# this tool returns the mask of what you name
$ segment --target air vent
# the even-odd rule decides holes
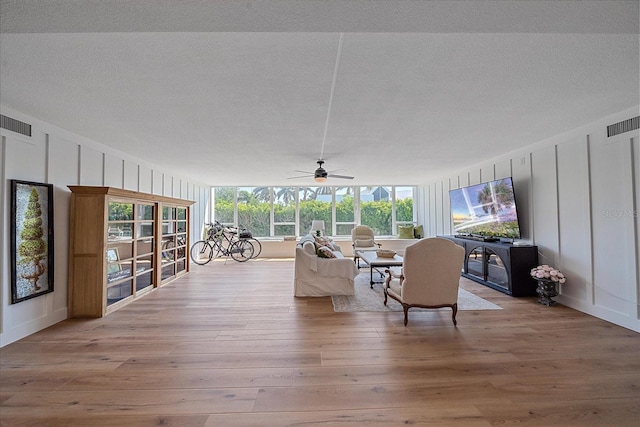
[[[634,130],[640,129],[640,116],[637,116],[630,119],[625,120],[618,123],[607,126],[607,137],[611,137],[617,135]]]
[[[4,129],[18,133],[27,136],[31,137],[31,125],[17,120],[0,114],[0,127]]]

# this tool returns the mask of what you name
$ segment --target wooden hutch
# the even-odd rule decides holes
[[[190,271],[188,257],[191,201],[108,187],[82,186],[68,186],[72,193],[70,205],[69,276],[68,302],[69,317],[101,317]]]

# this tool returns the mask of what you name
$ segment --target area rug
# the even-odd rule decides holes
[[[382,288],[382,283],[376,283],[372,290],[369,283],[370,278],[369,273],[362,273],[355,278],[355,296],[332,296],[333,307],[335,312],[368,312],[391,311],[402,311],[402,306],[396,301],[390,298],[387,300],[387,306],[384,305],[384,294]],[[469,292],[459,287],[458,302],[458,310],[499,310],[503,308]],[[418,311],[427,309],[413,308],[410,311]]]

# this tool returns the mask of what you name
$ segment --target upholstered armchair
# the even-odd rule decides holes
[[[465,251],[462,247],[446,239],[434,237],[421,240],[405,248],[403,267],[400,274],[387,270],[388,276],[384,284],[385,304],[386,306],[388,296],[402,304],[404,311],[404,326],[408,324],[408,310],[413,307],[428,308],[434,308],[451,307],[453,311],[452,316],[453,324],[457,325],[456,317],[459,281],[463,264]]]
[[[364,225],[356,225],[352,230],[352,242],[354,262],[358,265],[359,257],[356,252],[358,250],[376,250],[382,247],[380,243],[375,242],[375,238],[373,230],[371,227]]]

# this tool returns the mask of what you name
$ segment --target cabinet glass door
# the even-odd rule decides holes
[[[107,293],[107,306],[133,295],[134,254],[133,233],[135,228],[134,215],[134,204],[130,202],[110,201],[108,205],[107,240],[107,247],[105,255],[107,263],[106,275]]]
[[[187,239],[187,218],[188,212],[187,208],[181,207],[163,206],[162,211],[162,224],[161,261],[162,265],[161,272],[161,280],[164,281],[172,278],[177,274],[186,269]]]
[[[136,205],[136,256],[135,291],[139,292],[154,285],[153,274],[153,266],[155,243],[154,237],[155,217],[155,206],[151,204],[145,204],[141,203]]]
[[[495,252],[488,248],[485,248],[487,258],[486,271],[486,280],[494,284],[504,288],[508,290],[508,277],[507,273],[506,268],[503,261]]]
[[[480,246],[473,249],[469,254],[467,261],[467,273],[477,277],[484,280],[484,248]]]

